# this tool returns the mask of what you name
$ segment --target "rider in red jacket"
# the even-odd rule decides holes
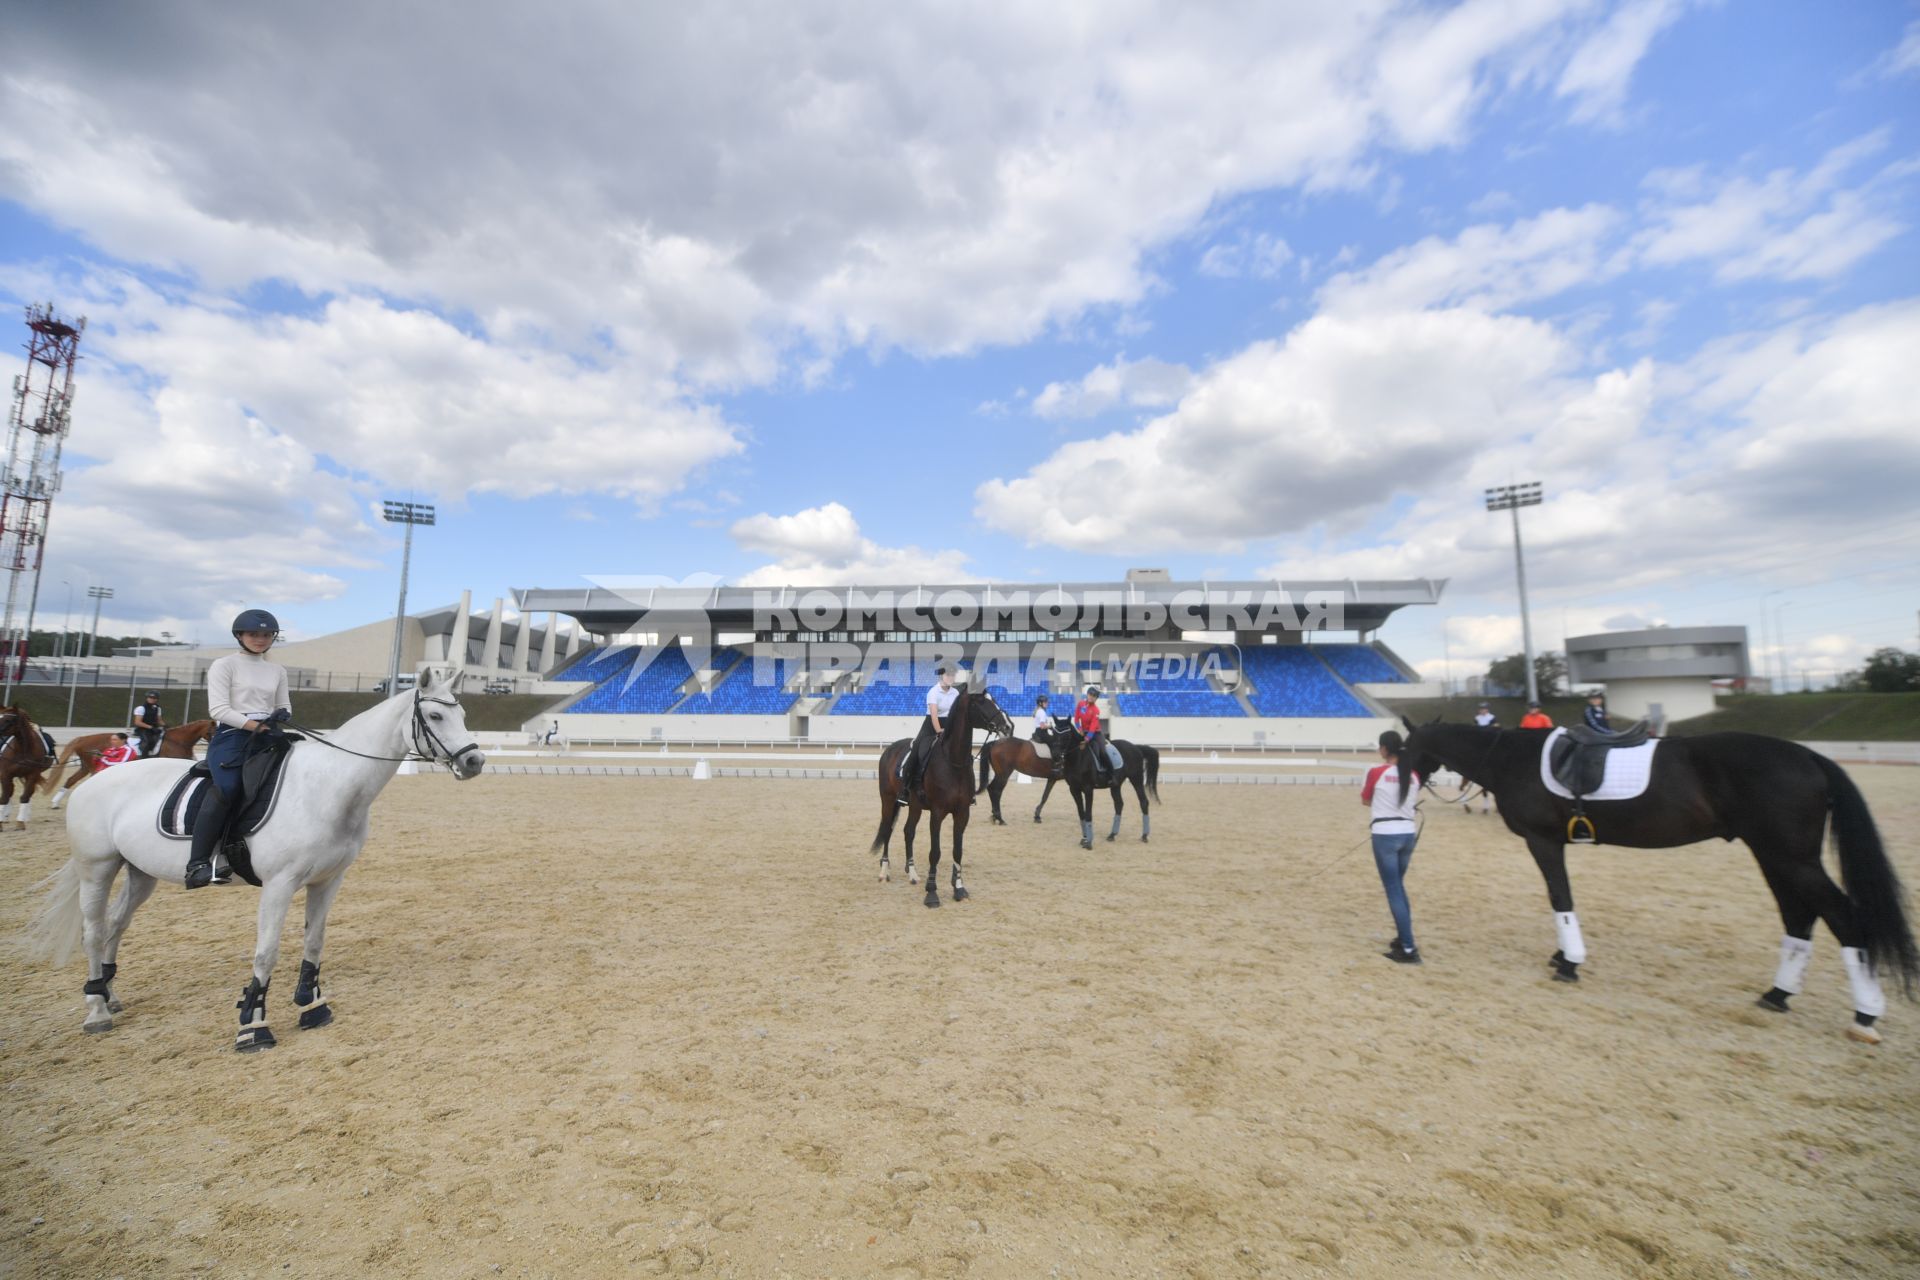
[[[1096,700],[1100,692],[1098,686],[1089,686],[1082,700],[1076,705],[1073,715],[1073,725],[1082,737],[1086,746],[1092,753],[1097,785],[1105,787],[1110,785],[1110,766],[1101,732],[1100,715]]]

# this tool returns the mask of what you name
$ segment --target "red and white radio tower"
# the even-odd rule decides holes
[[[35,611],[51,505],[61,483],[60,457],[69,428],[75,363],[86,319],[69,325],[47,303],[26,308],[28,371],[14,379],[12,405],[9,416],[4,470],[0,470],[0,569],[9,574],[4,619],[0,624],[0,643],[13,660],[6,662],[5,683],[7,689],[24,676],[26,655]],[[23,579],[31,574],[23,627],[15,628]]]

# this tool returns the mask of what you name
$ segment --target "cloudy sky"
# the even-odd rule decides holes
[[[979,5],[526,5],[23,6],[11,13],[0,111],[0,299],[88,315],[65,490],[55,509],[41,617],[98,583],[118,592],[104,626],[217,637],[238,605],[265,604],[303,637],[391,615],[400,541],[377,517],[382,497],[436,502],[441,522],[415,539],[413,604],[636,575],[773,583],[1111,579],[1146,564],[1186,577],[1449,577],[1444,607],[1403,613],[1384,637],[1426,670],[1462,676],[1519,647],[1509,524],[1480,506],[1484,486],[1539,479],[1549,497],[1525,517],[1537,641],[1644,623],[1749,625],[1762,660],[1830,671],[1885,643],[1915,647],[1920,605],[1920,8],[1892,1],[1831,6],[1678,0]]]

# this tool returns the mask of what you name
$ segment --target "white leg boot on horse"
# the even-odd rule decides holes
[[[1854,1022],[1847,1030],[1849,1038],[1865,1044],[1879,1044],[1883,1039],[1874,1024],[1885,1011],[1885,998],[1881,986],[1865,951],[1859,948],[1843,947],[1841,954],[1849,982],[1855,1010]]]
[[[1762,1007],[1775,1012],[1785,1013],[1789,1011],[1788,999],[1802,991],[1804,978],[1812,953],[1812,940],[1787,934],[1782,937],[1780,945],[1780,958],[1771,989],[1760,997],[1757,1003]]]

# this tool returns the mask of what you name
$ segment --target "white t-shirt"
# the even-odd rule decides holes
[[[1496,718],[1492,712],[1488,710],[1481,710],[1475,713],[1474,719],[1477,726],[1483,727],[1487,727],[1493,723]]]
[[[960,694],[960,690],[957,686],[943,688],[937,684],[928,691],[927,702],[928,714],[934,717],[943,724],[948,713]]]
[[[1052,716],[1047,708],[1037,708],[1033,715],[1033,731],[1036,736],[1045,733],[1050,733],[1052,729]]]
[[[1421,792],[1417,776],[1411,783],[1404,803],[1399,796],[1400,774],[1398,764],[1387,763],[1373,767],[1367,776],[1366,788],[1370,790],[1369,800],[1372,819],[1369,829],[1373,835],[1410,834],[1417,831],[1417,805]]]

